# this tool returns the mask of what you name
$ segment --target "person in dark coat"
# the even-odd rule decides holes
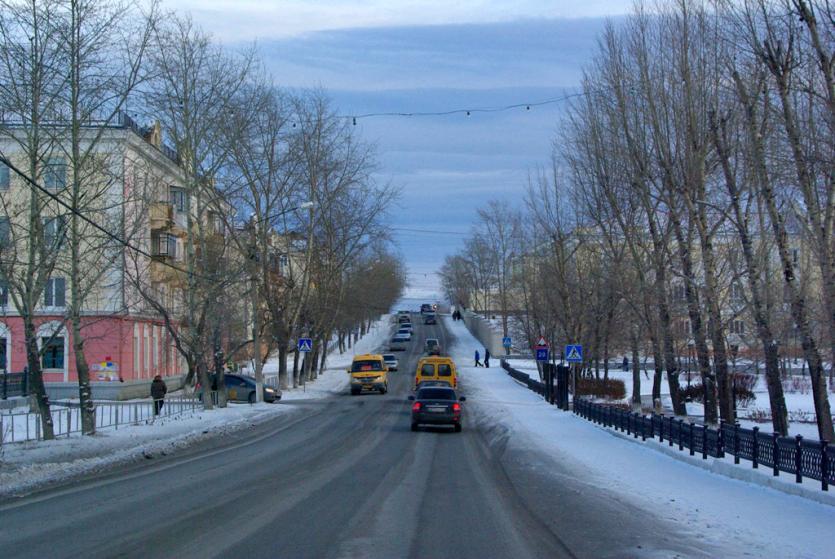
[[[489,364],[490,354],[489,349],[485,348],[484,365],[484,367],[489,368]]]
[[[151,386],[151,396],[154,402],[154,415],[159,415],[164,403],[164,398],[167,392],[167,386],[160,375],[156,375],[153,380]]]
[[[483,365],[481,363],[480,360],[480,354],[478,350],[475,350],[475,367],[479,367]]]
[[[628,372],[629,368],[629,360],[627,356],[624,356],[622,364],[622,368],[624,372]]]

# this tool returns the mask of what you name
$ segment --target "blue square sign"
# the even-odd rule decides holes
[[[549,351],[547,347],[540,347],[536,349],[536,361],[549,361]]]
[[[312,338],[299,338],[298,343],[298,351],[303,352],[312,352]]]
[[[582,345],[575,344],[573,345],[565,345],[565,360],[570,363],[583,363],[583,350]]]

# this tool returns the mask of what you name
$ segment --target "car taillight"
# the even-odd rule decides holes
[[[460,403],[456,403],[458,402],[452,404],[452,408],[453,412],[459,412],[461,411],[461,407]]]
[[[416,377],[415,380],[415,385],[416,387],[419,381],[419,377]]]
[[[420,402],[415,402],[412,407],[412,411],[415,412],[417,412],[421,410],[421,406],[422,407]]]

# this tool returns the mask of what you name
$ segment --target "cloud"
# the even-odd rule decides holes
[[[534,18],[566,18],[595,17],[624,14],[631,8],[633,0],[518,0],[456,0],[358,0],[350,2],[339,0],[167,0],[166,7],[191,12],[195,20],[222,40],[229,42],[245,40],[297,37],[317,31],[358,28],[398,27],[408,25],[442,25],[466,23],[497,23]]]

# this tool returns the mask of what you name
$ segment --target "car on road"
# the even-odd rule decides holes
[[[425,303],[420,305],[420,313],[423,314],[434,311],[433,310],[433,306],[430,304]]]
[[[395,334],[391,339],[389,345],[389,351],[404,351],[408,348],[410,341],[409,337],[404,335],[399,334]]]
[[[399,363],[397,358],[394,354],[388,353],[387,354],[383,354],[383,358],[386,365],[389,371],[397,371]]]
[[[442,356],[431,356],[421,358],[418,362],[415,375],[414,388],[417,389],[421,383],[428,380],[448,382],[453,388],[457,388],[457,371],[454,362],[450,357]]]
[[[462,402],[466,402],[466,397],[458,395],[452,387],[432,386],[420,387],[415,394],[409,396],[409,400],[413,401],[411,413],[411,431],[417,431],[421,425],[430,425],[434,426],[445,425],[452,425],[456,433],[462,431]]]
[[[383,356],[379,354],[364,354],[355,356],[350,367],[346,370],[350,376],[350,390],[352,395],[358,395],[364,390],[375,390],[384,395],[388,389],[387,375],[388,369],[385,363]]]
[[[429,355],[440,355],[441,348],[439,340],[436,338],[428,338],[425,340],[424,351]]]
[[[435,313],[428,313],[424,315],[424,324],[427,325],[435,325],[437,324],[437,320],[436,315]]]
[[[398,327],[401,330],[405,329],[411,332],[414,330],[413,325],[410,321],[405,323],[400,323]]]
[[[256,397],[256,383],[254,378],[242,375],[226,373],[224,377],[227,395],[227,401],[234,402],[242,402],[255,403]],[[282,394],[280,390],[269,386],[264,386],[263,391],[264,401],[270,403],[276,402],[281,399]],[[196,398],[202,399],[202,388],[198,383],[195,387],[194,394]],[[217,390],[217,385],[214,381],[212,384],[212,391]]]
[[[409,314],[405,314],[407,315],[399,315],[398,318],[398,323],[411,323],[411,318]]]
[[[396,335],[401,335],[406,337],[408,341],[410,341],[412,337],[412,333],[411,329],[407,328],[401,328],[397,331]]]

